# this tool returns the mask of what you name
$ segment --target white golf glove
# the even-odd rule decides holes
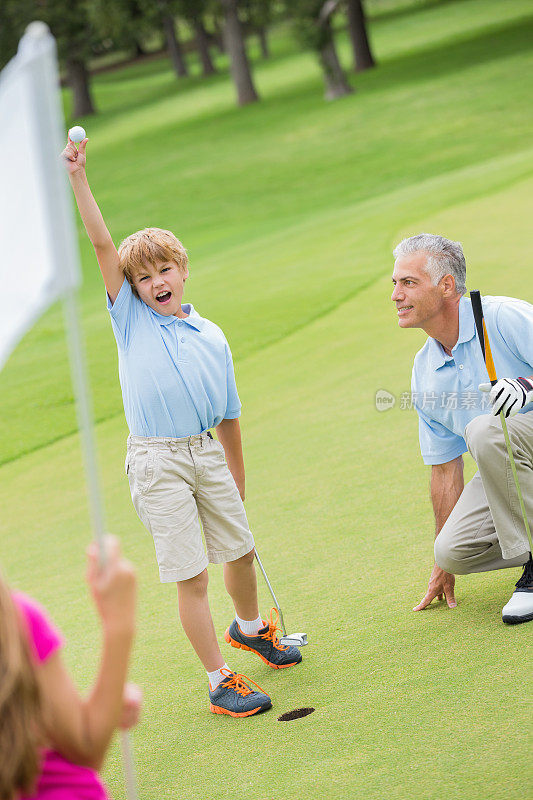
[[[479,390],[485,392],[490,392],[490,401],[492,405],[492,409],[491,413],[497,417],[501,411],[506,418],[514,415],[527,404],[533,401],[533,381],[528,378],[519,377],[515,379],[505,378],[501,379],[493,386],[489,383],[483,383],[478,386]]]

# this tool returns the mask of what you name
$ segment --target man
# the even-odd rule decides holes
[[[454,594],[455,575],[518,566],[525,567],[511,598],[501,613],[504,623],[526,622],[533,619],[533,562],[499,417],[500,409],[509,417],[508,428],[527,516],[533,528],[533,305],[507,297],[484,297],[483,304],[486,325],[499,381],[491,390],[477,334],[470,300],[465,295],[466,265],[461,245],[437,235],[421,234],[404,240],[394,249],[393,299],[401,328],[422,328],[430,337],[415,357],[412,375],[412,399],[419,416],[419,435],[422,458],[431,468],[431,496],[436,522],[435,560],[426,595],[413,611],[424,609],[436,598],[445,598],[450,609],[457,606]],[[468,449],[478,464],[478,472],[465,487],[463,477],[463,455]],[[480,384],[490,391],[489,399],[477,391]]]

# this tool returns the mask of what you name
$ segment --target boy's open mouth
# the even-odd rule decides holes
[[[156,299],[158,302],[163,304],[168,302],[171,298],[171,292],[169,291],[165,291],[167,292],[162,292],[157,295]]]

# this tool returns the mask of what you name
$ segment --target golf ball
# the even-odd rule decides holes
[[[82,126],[75,126],[70,129],[68,134],[71,141],[75,143],[79,143],[86,137],[86,133]]]

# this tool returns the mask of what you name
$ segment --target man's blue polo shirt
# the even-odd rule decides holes
[[[130,284],[125,280],[114,303],[107,301],[119,356],[119,374],[126,419],[130,432],[138,436],[179,438],[201,433],[225,420],[239,417],[241,406],[236,387],[232,358],[229,346],[220,328],[198,314],[190,304],[181,306],[188,318],[160,315],[133,294]]]
[[[412,401],[419,415],[419,435],[421,452],[424,462],[429,465],[441,464],[453,460],[467,451],[464,435],[465,426],[475,417],[490,412],[488,396],[478,391],[478,384],[489,381],[476,331],[470,299],[462,296],[459,305],[459,337],[450,357],[445,353],[440,343],[430,337],[415,357],[412,375]],[[533,375],[533,305],[511,297],[482,297],[486,327],[498,378]],[[533,404],[529,404],[522,411],[533,411]]]

